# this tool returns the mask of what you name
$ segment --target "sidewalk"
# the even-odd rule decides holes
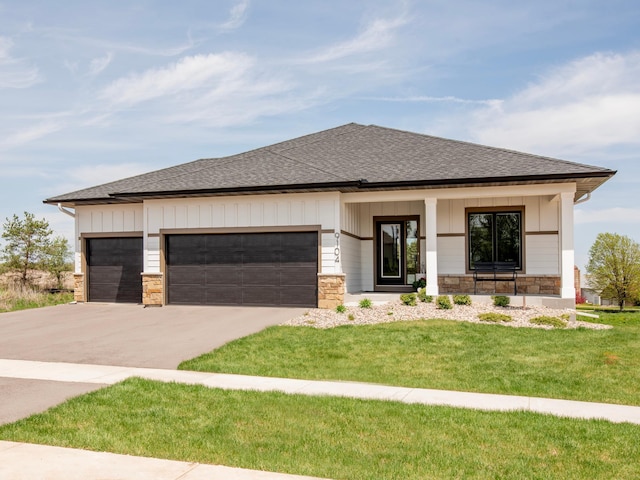
[[[294,480],[312,480],[316,477],[301,476],[250,470],[245,469],[132,456],[48,446],[0,441],[0,478],[4,480],[120,480]]]
[[[266,391],[280,391],[292,394],[315,395],[325,395],[366,399],[386,400],[407,403],[430,405],[442,405],[491,411],[505,411],[522,410],[580,419],[602,419],[617,423],[624,422],[640,424],[640,407],[610,404],[531,397],[411,388],[352,382],[319,381],[186,371],[80,364],[60,363],[1,359],[0,364],[0,377],[101,384],[110,385],[131,377],[138,377],[166,382],[197,384],[215,388]]]
[[[216,388],[267,391],[280,391],[293,394],[314,395],[327,395],[365,399],[385,400],[428,405],[443,405],[492,411],[526,410],[566,417],[588,419],[598,418],[616,422],[640,423],[640,407],[528,397],[410,388],[351,382],[318,381],[143,368],[14,360],[0,360],[0,377],[100,385],[111,385],[131,377],[140,377],[158,381],[197,384]],[[313,478],[270,472],[115,454],[49,446],[0,441],[0,479],[29,480],[36,478],[44,480],[205,480],[309,480]]]

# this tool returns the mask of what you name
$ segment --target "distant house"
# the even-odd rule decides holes
[[[575,299],[573,233],[573,203],[585,197],[616,173],[612,170],[545,157],[370,125],[352,123],[232,156],[199,160],[50,198],[44,202],[75,209],[76,249],[76,300],[85,301],[141,302],[145,304],[273,305],[332,307],[343,302],[344,292],[411,290],[412,282],[425,276],[428,294],[471,293],[476,262],[510,262],[517,271],[517,294],[549,296],[572,305]],[[513,291],[508,282],[481,282],[479,292]]]

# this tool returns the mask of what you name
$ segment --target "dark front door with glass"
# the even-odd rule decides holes
[[[376,221],[376,281],[376,285],[400,286],[411,284],[416,278],[419,268],[419,246],[420,240],[419,236],[418,219],[404,219],[382,220]]]

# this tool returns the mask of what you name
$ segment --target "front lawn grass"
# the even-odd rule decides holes
[[[131,378],[120,384],[73,399],[44,413],[0,428],[0,438],[10,440],[239,467],[340,479],[440,479],[461,478],[528,479],[561,478],[585,479],[636,478],[640,477],[640,426],[627,424],[557,418],[528,412],[489,412],[378,401],[212,389],[200,386],[169,384]]]
[[[322,330],[309,327],[272,327],[254,335],[237,340],[209,353],[181,364],[179,369],[293,378],[359,381],[413,387],[558,398],[635,405],[640,405],[640,313],[599,313],[601,322],[616,325],[611,330],[549,330],[509,327],[440,320],[428,320],[359,326],[345,326]]]

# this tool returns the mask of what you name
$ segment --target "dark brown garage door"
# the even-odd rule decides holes
[[[166,248],[168,296],[168,303],[177,304],[290,306],[317,307],[318,236],[317,232],[287,232],[283,233],[172,235],[166,237]]]
[[[142,286],[141,273],[143,269],[143,249],[142,238],[128,237],[118,238],[99,238],[87,239],[88,289],[88,300],[96,302],[140,303],[142,299]]]

